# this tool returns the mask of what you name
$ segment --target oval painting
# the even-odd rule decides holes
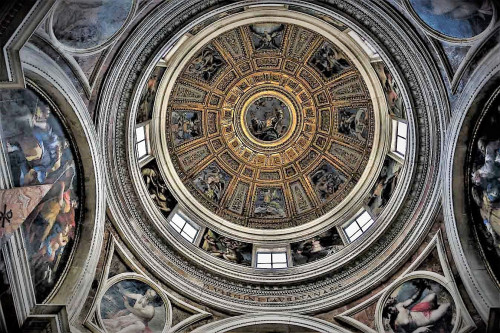
[[[452,38],[461,39],[471,38],[483,32],[490,24],[493,17],[493,6],[490,0],[409,0],[409,1],[415,12],[420,18],[424,22],[432,29],[442,34]]]
[[[471,214],[475,229],[477,238],[489,267],[497,279],[500,278],[500,268],[497,264],[500,258],[500,135],[498,131],[500,123],[500,90],[497,90],[494,98],[484,111],[486,112],[482,118],[480,123],[476,124],[475,137],[469,150],[471,152],[468,164],[469,174],[468,172],[469,201],[471,204]]]
[[[166,306],[163,300],[153,288],[144,282],[136,279],[126,279],[112,285],[105,293],[101,300],[100,308],[100,312],[103,324],[108,333],[141,333],[145,332],[152,333],[161,333],[164,329],[167,322],[167,315]]]
[[[0,121],[2,129],[1,137],[8,154],[13,187],[45,188],[49,190],[22,225],[23,235],[31,273],[37,301],[41,303],[49,294],[61,276],[68,262],[80,220],[80,191],[78,177],[78,170],[71,147],[71,142],[53,108],[42,96],[29,89],[0,90]]]
[[[385,301],[382,310],[382,320],[385,333],[416,332],[439,333],[448,332],[452,332],[455,325],[456,317],[456,308],[452,297],[448,291],[439,283],[433,280],[424,278],[416,278],[408,281],[404,282],[395,289]]]
[[[52,27],[55,37],[63,44],[69,47],[77,49],[88,49],[96,47],[104,43],[120,30],[125,23],[133,7],[133,0],[61,0],[55,11],[53,17],[53,23]]]

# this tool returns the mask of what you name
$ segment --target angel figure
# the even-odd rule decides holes
[[[206,81],[210,81],[213,77],[219,68],[223,66],[224,63],[220,56],[216,51],[209,47],[202,50],[200,54],[194,58],[192,62],[187,69],[189,73],[199,75]]]
[[[282,36],[284,29],[284,25],[280,25],[276,28],[267,30],[266,29],[261,32],[257,31],[253,26],[249,26],[251,31],[258,40],[258,44],[255,46],[256,50],[269,49],[279,49],[280,47],[279,43],[278,43],[277,39]]]

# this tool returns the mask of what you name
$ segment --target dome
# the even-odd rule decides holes
[[[368,56],[356,50],[351,39],[335,37],[331,30],[323,30],[325,36],[313,31],[305,17],[295,15],[279,21],[288,23],[276,23],[276,16],[261,16],[256,23],[245,24],[245,19],[234,17],[223,23],[227,28],[199,35],[174,53],[156,94],[158,124],[154,125],[158,152],[166,179],[180,202],[193,204],[186,209],[221,227],[261,229],[252,233],[266,234],[267,229],[286,229],[324,220],[347,206],[357,208],[382,156],[381,133],[381,87],[373,84],[377,79],[374,69],[369,67]],[[372,150],[375,135],[376,148]]]
[[[121,214],[131,214],[128,220],[135,236],[159,238],[137,246],[154,246],[149,253],[160,256],[156,262],[173,262],[181,270],[210,281],[235,279],[234,287],[244,293],[239,284],[251,281],[248,303],[255,303],[257,295],[289,294],[304,287],[303,282],[322,276],[331,290],[336,280],[325,277],[333,271],[340,273],[351,265],[362,266],[358,256],[373,247],[383,251],[387,237],[398,237],[407,224],[395,222],[398,206],[403,208],[414,166],[413,114],[409,113],[408,93],[381,56],[382,50],[355,32],[355,27],[334,15],[319,17],[314,10],[305,11],[301,8],[257,7],[245,10],[238,6],[219,15],[199,18],[176,33],[175,37],[157,47],[153,57],[144,60],[142,73],[132,99],[124,104],[106,104],[118,112],[117,122],[127,121],[126,127],[119,127],[105,119],[101,123],[111,139],[126,142],[127,155],[115,155],[117,177],[110,178],[119,194],[115,198]],[[187,262],[174,260],[176,251],[189,258]],[[206,287],[217,293],[215,285],[207,281]],[[167,273],[170,268],[157,266],[158,272]],[[306,306],[307,300],[293,306]],[[120,80],[122,73],[112,77]]]
[[[500,99],[500,67],[498,35],[498,5],[490,0],[181,0],[99,0],[5,1],[0,17],[2,54],[0,58],[0,278],[0,331],[40,331],[121,333],[303,332],[489,332],[498,331],[500,271],[494,264],[500,256],[500,138],[498,134]]]

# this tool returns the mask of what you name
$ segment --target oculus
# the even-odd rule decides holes
[[[125,25],[134,5],[134,0],[64,0],[59,3],[54,12],[52,29],[58,41],[68,47],[82,50],[95,48],[103,44],[114,36]]]

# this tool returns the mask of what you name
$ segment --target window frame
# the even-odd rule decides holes
[[[149,157],[151,152],[150,138],[149,131],[150,127],[150,123],[149,119],[148,121],[138,124],[136,124],[134,131],[135,152],[136,158],[137,158],[139,162],[143,161]],[[143,143],[144,141],[145,145],[145,153],[141,155],[139,153],[139,144]],[[141,129],[142,128],[144,133],[144,137],[143,139],[139,141],[138,138],[138,129]]]
[[[357,214],[356,213],[356,217],[342,227],[343,232],[347,239],[350,244],[355,241],[359,238],[375,223],[375,219],[371,215],[366,209],[364,209]],[[347,229],[354,225],[357,225],[357,230],[349,236]],[[370,218],[366,222],[362,223],[358,220],[366,214]],[[356,234],[357,236],[353,238]]]
[[[256,258],[255,261],[255,268],[260,269],[271,269],[275,270],[280,269],[285,269],[289,268],[289,258],[288,251],[284,249],[281,249],[278,251],[271,249],[258,249],[255,253]],[[269,263],[267,262],[259,262],[259,258],[261,258],[261,255],[270,255],[270,259]],[[284,255],[284,261],[274,261],[274,257],[278,255]],[[264,267],[261,265],[268,265],[271,267]],[[282,265],[278,267],[275,265]]]
[[[395,154],[399,159],[405,159],[408,145],[408,123],[402,120],[398,119],[392,118],[392,137],[391,152]],[[401,127],[403,123],[406,128],[405,135],[400,135],[399,130]],[[400,151],[398,147],[398,142],[404,142],[404,148],[405,146],[404,152]]]
[[[194,245],[200,234],[201,227],[199,225],[192,221],[177,209],[173,211],[169,217],[168,222],[168,226],[174,230],[179,235],[185,240]],[[196,231],[192,238],[185,230],[186,224],[187,225]],[[172,221],[178,216],[184,223],[181,227],[176,222]]]

